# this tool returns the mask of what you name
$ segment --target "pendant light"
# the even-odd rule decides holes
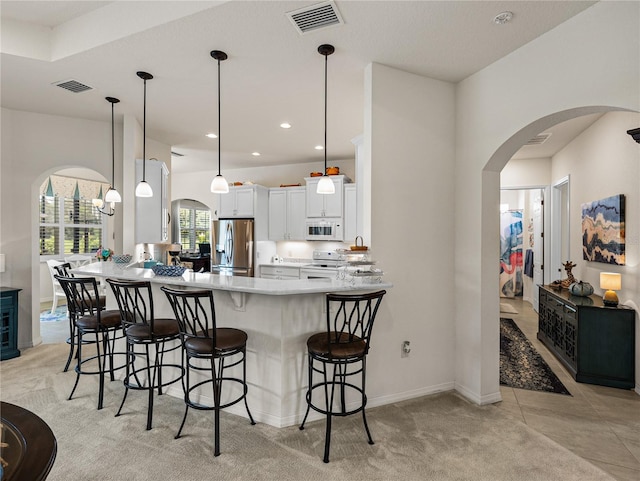
[[[110,216],[113,216],[115,212],[114,208],[116,203],[121,203],[121,197],[117,190],[113,186],[115,182],[115,155],[114,132],[114,104],[119,103],[119,99],[112,97],[105,97],[106,100],[111,103],[111,124],[112,162],[111,183],[103,201],[102,196],[102,187],[98,199],[93,200],[94,205],[95,205],[100,213]]]
[[[221,194],[228,193],[229,189],[228,183],[225,178],[221,174],[221,125],[220,127],[221,113],[220,76],[220,62],[226,60],[228,57],[226,53],[218,50],[214,50],[209,53],[217,61],[218,77],[218,174],[216,175],[211,183],[211,193]]]
[[[146,84],[147,80],[153,79],[153,75],[142,71],[138,71],[137,76],[144,80],[144,92],[143,115],[143,174],[142,181],[137,186],[135,192],[136,197],[153,197],[153,192],[151,186],[146,181]]]
[[[335,194],[335,186],[332,180],[327,173],[327,145],[326,147],[327,139],[327,64],[328,56],[334,53],[335,50],[333,46],[328,44],[324,44],[318,47],[318,52],[325,57],[324,84],[325,84],[324,93],[324,152],[324,168],[323,175],[317,185],[317,194]]]

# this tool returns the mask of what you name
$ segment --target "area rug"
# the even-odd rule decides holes
[[[514,314],[518,314],[518,311],[507,303],[500,303],[500,312],[505,313]]]
[[[66,305],[56,308],[56,310],[52,313],[50,309],[40,313],[40,322],[55,322],[60,321],[67,320],[67,309]]]
[[[515,388],[571,395],[570,393],[529,341],[512,319],[500,318],[500,384]]]

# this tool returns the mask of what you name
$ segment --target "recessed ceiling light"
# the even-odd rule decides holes
[[[493,22],[500,25],[507,23],[513,18],[513,13],[509,11],[503,11],[505,12],[500,13],[494,17]]]
[[[262,155],[258,152],[253,152],[252,155],[255,156],[259,156]]]
[[[214,133],[208,133],[205,135],[209,138],[217,138],[217,135]]]
[[[322,145],[318,145],[314,147],[316,148],[314,149],[319,150],[323,150],[323,146]]]
[[[291,126],[289,123],[285,122],[280,124],[280,127],[284,129],[288,129],[292,127]]]

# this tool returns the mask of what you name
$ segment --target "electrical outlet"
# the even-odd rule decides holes
[[[403,342],[401,346],[401,357],[408,357],[411,351],[410,345],[410,341],[403,341]]]

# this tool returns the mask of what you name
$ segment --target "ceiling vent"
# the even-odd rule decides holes
[[[336,6],[332,0],[324,2],[285,13],[300,34],[304,34],[317,29],[339,24],[345,24]]]
[[[80,93],[88,90],[92,90],[93,88],[80,82],[76,80],[70,79],[71,80],[60,81],[53,84],[66,90],[70,91],[74,93]]]
[[[525,145],[540,145],[544,143],[552,134],[550,133],[543,133],[536,136],[527,142]]]

